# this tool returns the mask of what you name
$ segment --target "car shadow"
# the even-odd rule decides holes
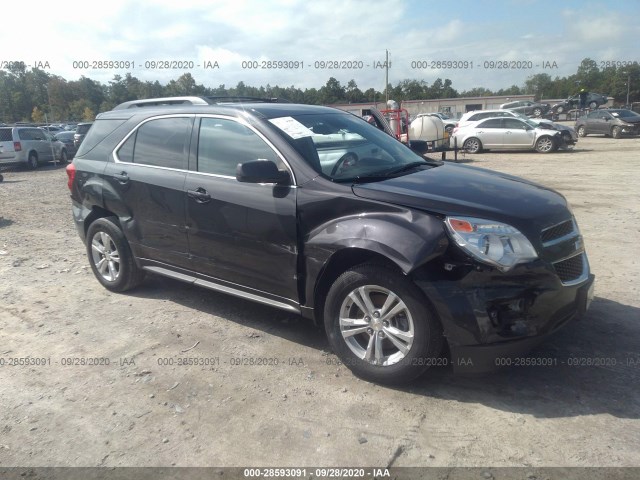
[[[414,395],[470,403],[477,403],[499,410],[542,418],[576,417],[585,415],[608,414],[621,418],[640,418],[640,398],[637,394],[637,386],[640,382],[640,324],[636,321],[640,316],[640,309],[597,296],[584,319],[572,322],[546,340],[527,357],[540,366],[513,366],[488,374],[455,374],[451,366],[431,368],[421,377],[407,386],[389,388]],[[313,325],[312,321],[290,313],[239,298],[196,287],[168,278],[149,276],[141,287],[128,294],[135,297],[169,300],[209,315],[221,317],[225,320],[323,352],[331,351],[322,328]]]
[[[637,394],[637,386],[640,382],[640,327],[637,322],[640,317],[640,308],[597,297],[584,319],[572,322],[546,340],[526,358],[539,366],[511,366],[491,374],[461,376],[453,374],[451,367],[432,369],[411,386],[399,389],[418,395],[471,403],[477,403],[508,412],[531,415],[538,418],[552,418],[607,414],[620,418],[640,419],[640,398]]]

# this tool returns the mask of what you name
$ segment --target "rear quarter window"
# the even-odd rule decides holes
[[[106,119],[104,120],[96,120],[90,127],[85,138],[81,144],[76,156],[80,157],[88,153],[112,133],[127,120],[120,119]],[[75,133],[82,133],[78,131]]]

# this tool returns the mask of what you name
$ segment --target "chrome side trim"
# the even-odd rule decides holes
[[[184,282],[200,286],[216,291],[228,294],[288,311],[300,314],[300,309],[286,303],[264,297],[259,295],[246,292],[234,288],[209,281],[200,279],[189,275],[179,273],[162,267],[150,266],[143,266],[143,269],[153,273],[176,279]]]
[[[165,118],[188,118],[196,120],[202,118],[218,118],[226,120],[234,121],[248,128],[266,143],[282,161],[290,173],[292,181],[292,185],[288,185],[295,188],[297,186],[295,174],[290,164],[282,153],[274,146],[272,142],[248,122],[242,118],[217,114],[183,113],[179,114],[164,114],[153,116],[146,118],[136,125],[116,146],[111,153],[115,164],[142,166],[150,168],[213,176],[221,178],[226,178],[235,180],[235,177],[223,175],[212,174],[186,169],[178,169],[153,165],[135,163],[123,161],[118,157],[118,151],[125,142],[144,124],[150,121]],[[193,122],[191,133],[196,126]],[[262,184],[265,185],[274,185],[272,184]]]

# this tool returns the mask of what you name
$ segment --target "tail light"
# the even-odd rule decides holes
[[[68,176],[68,183],[67,183],[69,190],[72,190],[72,188],[76,173],[76,169],[75,164],[71,163],[67,165],[66,169],[65,169]]]
[[[21,151],[22,150],[21,143],[19,142],[13,142],[14,151],[17,152]]]

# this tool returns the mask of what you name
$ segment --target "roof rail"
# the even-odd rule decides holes
[[[166,106],[171,105],[207,105],[211,103],[203,97],[191,96],[184,96],[180,97],[167,97],[136,100],[128,101],[120,104],[113,108],[113,110],[128,109],[130,108],[145,107]]]
[[[169,106],[174,105],[205,105],[248,102],[263,103],[291,103],[286,100],[277,98],[267,98],[244,96],[180,96],[176,97],[165,97],[128,101],[120,104],[112,109],[117,110],[144,107]]]
[[[206,99],[213,103],[219,104],[224,103],[240,103],[244,102],[267,103],[290,103],[288,100],[280,98],[274,97],[267,98],[263,97],[241,96],[209,96],[205,97],[201,97]]]

